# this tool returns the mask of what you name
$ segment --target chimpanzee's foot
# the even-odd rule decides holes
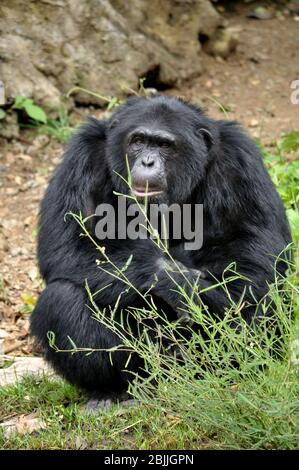
[[[88,414],[93,415],[101,413],[101,411],[109,409],[113,404],[118,403],[122,406],[131,406],[136,405],[137,401],[131,398],[127,392],[122,393],[118,394],[109,393],[91,397],[85,404],[85,413]]]

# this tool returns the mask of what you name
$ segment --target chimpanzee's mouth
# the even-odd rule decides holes
[[[141,187],[133,187],[132,190],[133,194],[138,198],[154,197],[155,196],[161,195],[164,191],[159,188]]]

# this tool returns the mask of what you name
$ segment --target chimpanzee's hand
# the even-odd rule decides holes
[[[184,306],[183,296],[179,291],[179,287],[182,287],[188,298],[198,294],[197,293],[200,278],[204,278],[204,274],[199,270],[187,268],[184,264],[178,261],[167,260],[161,257],[158,261],[158,266],[157,275],[158,281],[154,287],[153,292],[165,301],[177,312],[178,318],[183,324],[189,324],[193,322],[187,310]]]

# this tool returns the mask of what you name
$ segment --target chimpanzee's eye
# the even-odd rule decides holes
[[[164,149],[169,149],[171,145],[171,143],[170,142],[165,140],[166,141],[161,141],[160,143],[160,147]]]
[[[131,145],[132,144],[136,146],[139,146],[144,144],[144,137],[140,135],[137,135],[133,137],[131,141]]]

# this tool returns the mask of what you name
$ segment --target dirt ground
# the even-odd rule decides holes
[[[284,16],[279,19],[261,20],[250,19],[246,15],[250,9],[239,6],[234,14],[226,15],[229,26],[232,26],[239,36],[239,43],[236,53],[231,54],[227,60],[217,59],[208,55],[204,55],[204,64],[206,71],[203,75],[181,87],[177,92],[195,102],[201,102],[212,117],[223,119],[225,115],[219,108],[219,103],[228,111],[227,118],[240,121],[248,130],[253,137],[261,140],[264,145],[270,144],[284,132],[291,132],[299,129],[299,106],[291,103],[290,98],[292,91],[290,87],[292,81],[299,78],[299,22],[293,18]]]
[[[205,74],[167,93],[175,94],[202,104],[213,118],[226,118],[220,108],[219,103],[227,110],[228,118],[240,121],[248,130],[253,137],[261,139],[264,145],[269,145],[284,132],[290,132],[299,129],[299,105],[293,105],[290,101],[291,90],[290,85],[292,81],[299,78],[299,22],[292,16],[262,20],[249,19],[246,15],[247,10],[243,9],[225,14],[229,26],[234,26],[239,38],[238,49],[225,60],[204,55]],[[19,355],[32,354],[32,346],[28,336],[28,323],[29,314],[42,287],[42,281],[39,276],[36,261],[36,231],[38,207],[51,173],[60,160],[64,146],[44,135],[37,136],[32,140],[27,132],[23,132],[20,141],[1,141],[0,152],[0,319],[0,353]]]

